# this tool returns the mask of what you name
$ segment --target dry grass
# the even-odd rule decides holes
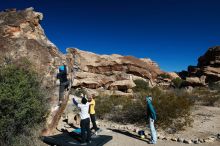
[[[156,125],[164,129],[170,128],[174,131],[182,130],[186,126],[190,125],[192,121],[190,114],[190,110],[194,103],[191,97],[191,95],[182,90],[174,90],[164,91],[158,88],[148,88],[145,82],[139,81],[135,83],[137,85],[134,89],[135,93],[135,97],[106,96],[96,97],[96,110],[98,118],[111,120],[112,121],[123,123],[138,124],[145,124],[146,120],[146,104],[145,97],[148,95],[152,95],[153,99],[153,104],[155,107],[157,114],[157,118]]]

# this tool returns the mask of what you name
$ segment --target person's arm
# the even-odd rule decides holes
[[[77,106],[78,106],[78,104],[75,99],[74,97],[73,99],[72,99],[74,104]]]

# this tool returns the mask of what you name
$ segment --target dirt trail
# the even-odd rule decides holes
[[[151,145],[144,141],[133,138],[130,137],[123,134],[118,133],[114,132],[105,129],[99,134],[103,134],[113,136],[113,139],[104,146],[142,146]],[[160,140],[158,140],[158,144],[157,142],[156,146],[195,146],[196,144],[187,144],[176,142]],[[216,141],[213,143],[206,143],[198,144],[200,146],[220,146],[220,141]]]

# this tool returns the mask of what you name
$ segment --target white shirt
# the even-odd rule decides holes
[[[80,109],[80,114],[79,112],[81,120],[85,119],[90,117],[89,112],[89,103],[88,102],[85,104],[78,104],[78,106]]]

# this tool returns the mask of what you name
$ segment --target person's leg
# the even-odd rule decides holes
[[[157,141],[157,135],[154,125],[154,120],[150,118],[149,119],[150,128],[151,136],[151,142],[155,144]]]
[[[80,142],[85,143],[86,137],[85,133],[86,129],[86,120],[84,119],[80,121],[81,133],[81,135],[82,141]]]
[[[94,129],[96,132],[98,129],[98,128],[96,124],[96,121],[95,114],[90,114],[91,121],[93,126],[92,129]]]
[[[64,87],[65,88],[63,84],[60,84],[59,93],[59,102],[63,100],[64,91]]]
[[[88,117],[86,120],[86,124],[87,138],[87,142],[91,141],[91,136],[90,123],[90,119]]]
[[[65,82],[65,87],[63,88],[68,90],[67,91],[69,90],[68,86],[69,88],[69,80]]]

